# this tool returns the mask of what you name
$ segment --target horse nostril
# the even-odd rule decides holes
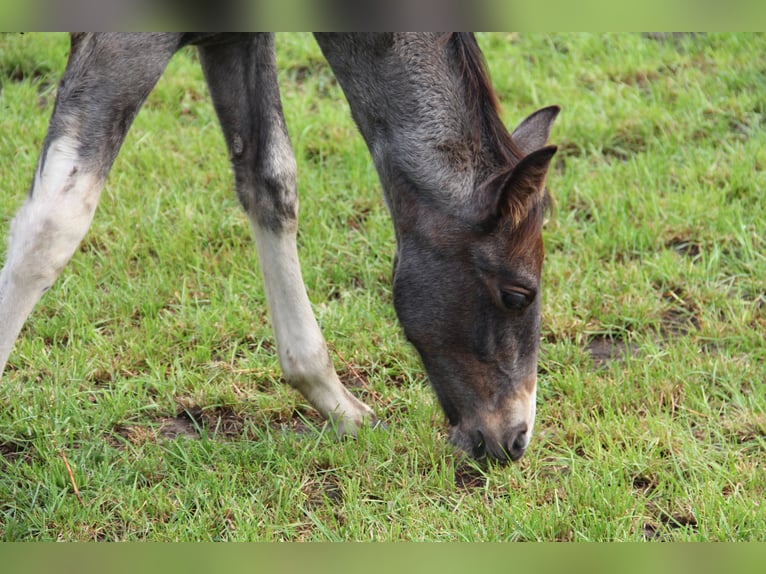
[[[523,424],[512,431],[507,442],[507,452],[512,461],[516,461],[522,457],[526,449],[528,443],[527,432],[528,428],[526,424]]]
[[[482,459],[486,454],[486,442],[483,433],[479,430],[477,430],[477,437],[474,443],[473,450],[473,457],[476,459]]]

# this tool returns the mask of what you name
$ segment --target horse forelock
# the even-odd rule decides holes
[[[504,223],[500,233],[505,239],[505,252],[508,260],[525,261],[538,276],[541,272],[544,256],[544,251],[542,231],[547,215],[551,207],[547,192],[531,200],[527,210],[515,221],[508,220]]]

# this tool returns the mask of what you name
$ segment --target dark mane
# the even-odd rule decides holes
[[[524,157],[524,153],[513,140],[500,118],[500,108],[497,96],[491,84],[485,60],[473,33],[457,32],[447,35],[447,41],[449,48],[453,51],[461,65],[467,89],[470,106],[481,121],[481,125],[497,147],[498,159],[507,164],[514,164]],[[474,135],[480,140],[482,134],[478,133]]]

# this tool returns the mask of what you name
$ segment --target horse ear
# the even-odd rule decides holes
[[[549,106],[536,111],[523,120],[512,133],[512,138],[525,154],[529,154],[534,151],[546,145],[553,123],[560,111],[559,106]]]
[[[548,170],[552,159],[557,150],[557,146],[546,146],[527,155],[508,173],[500,187],[496,199],[494,213],[495,221],[510,220],[513,226],[518,225],[527,214],[530,202],[530,198],[542,195]]]

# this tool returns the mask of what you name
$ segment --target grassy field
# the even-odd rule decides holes
[[[508,125],[547,104],[564,108],[550,139],[561,148],[548,184],[558,206],[547,228],[537,433],[527,455],[515,466],[481,468],[446,443],[446,424],[413,350],[402,338],[391,304],[390,277],[394,237],[373,167],[335,81],[310,35],[285,35],[277,39],[285,113],[298,160],[301,197],[300,251],[309,294],[343,380],[388,423],[387,431],[364,429],[356,439],[337,441],[297,393],[282,384],[250,230],[232,191],[227,156],[194,50],[180,52],[139,115],[110,176],[90,233],[56,285],[46,294],[21,334],[0,387],[0,540],[384,540],[485,541],[766,540],[766,76],[764,35],[701,35],[689,36],[480,34]],[[0,36],[0,233],[3,237],[30,184],[68,48],[66,35],[29,34]]]

